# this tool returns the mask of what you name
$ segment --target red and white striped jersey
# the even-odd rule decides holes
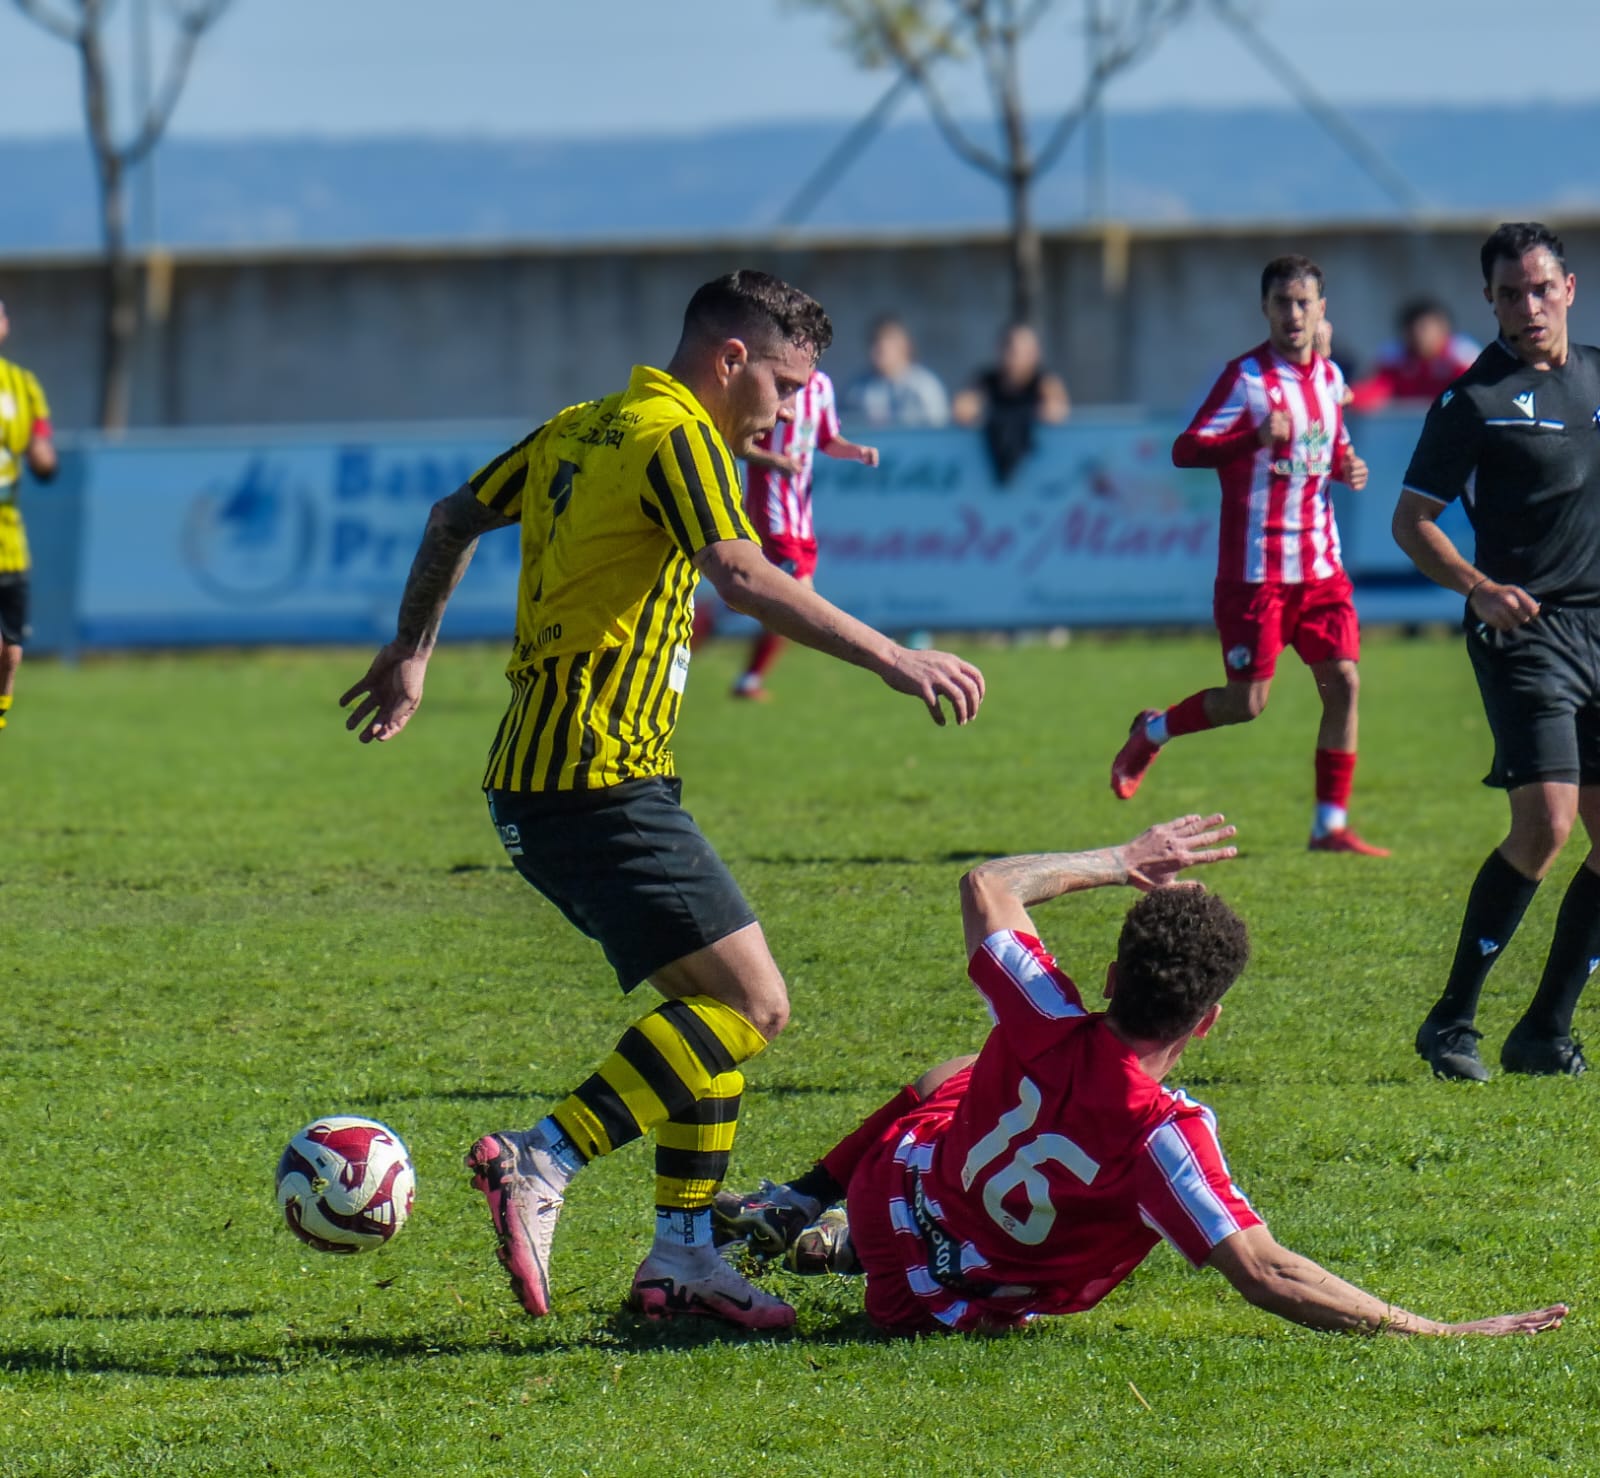
[[[1079,1311],[1097,1303],[1130,1273],[1163,1237],[1196,1267],[1206,1262],[1217,1243],[1261,1221],[1230,1179],[1209,1109],[1153,1080],[1098,1013],[1087,1013],[1077,989],[1035,937],[1012,931],[993,933],[970,960],[969,971],[996,1021],[948,1122],[915,1121],[894,1152],[906,1172],[906,1194],[891,1201],[890,1213],[910,1283],[941,1322],[955,1329]],[[913,1203],[919,1187],[926,1207],[959,1249],[959,1277],[975,1288],[954,1290],[928,1266],[930,1244],[918,1229]]]
[[[1222,491],[1218,578],[1257,583],[1297,583],[1330,578],[1341,571],[1339,538],[1328,484],[1350,453],[1350,439],[1341,415],[1346,383],[1337,365],[1319,355],[1303,368],[1281,358],[1267,342],[1229,363],[1172,450],[1177,467],[1216,467]],[[1288,413],[1293,427],[1288,440],[1262,447],[1257,430],[1277,409]]]
[[[763,540],[774,538],[803,543],[813,542],[812,488],[815,453],[839,437],[840,432],[834,388],[827,374],[815,370],[806,385],[797,393],[793,422],[780,422],[756,444],[762,450],[792,459],[798,466],[793,477],[752,464],[749,469],[746,503],[751,520]]]

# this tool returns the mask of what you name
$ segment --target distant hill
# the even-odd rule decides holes
[[[379,242],[616,239],[760,232],[774,227],[797,186],[847,131],[838,123],[766,122],[735,130],[594,140],[449,138],[169,140],[158,157],[159,232],[168,245],[235,247]],[[1110,215],[1132,222],[1377,218],[1399,214],[1393,202],[1302,112],[1263,108],[1111,114],[1107,121]],[[1600,211],[1600,179],[1583,148],[1558,144],[1600,137],[1600,106],[1355,109],[1348,117],[1437,212],[1561,213]],[[925,120],[888,127],[840,178],[805,224],[822,229],[970,228],[999,224],[1003,206],[996,184],[956,159]],[[79,138],[0,142],[0,175],[11,185],[0,221],[0,253],[78,250],[94,245],[96,214],[87,154]],[[1067,224],[1084,218],[1085,172],[1080,144],[1039,186],[1036,209],[1045,224]]]

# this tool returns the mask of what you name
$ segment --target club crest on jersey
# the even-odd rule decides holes
[[[1225,658],[1227,666],[1234,671],[1243,670],[1249,666],[1253,658],[1253,652],[1250,647],[1243,645],[1238,645],[1229,649]]]
[[[17,401],[11,391],[0,392],[0,420],[11,420],[17,417],[18,411]]]
[[[1313,421],[1296,440],[1293,457],[1276,459],[1271,466],[1275,475],[1289,477],[1318,477],[1328,475],[1332,469],[1331,445],[1333,436],[1320,421]]]
[[[1536,419],[1535,404],[1535,392],[1530,390],[1513,397],[1512,403],[1514,407],[1530,420]]]

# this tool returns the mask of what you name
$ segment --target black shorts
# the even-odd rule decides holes
[[[25,645],[31,633],[29,622],[29,577],[25,574],[0,574],[0,643]]]
[[[1467,644],[1495,745],[1494,765],[1483,783],[1508,790],[1539,781],[1587,785],[1600,783],[1600,609],[1545,607],[1534,621],[1508,632],[1494,630],[1469,613],[1465,624]]]
[[[756,917],[725,865],[681,805],[681,780],[654,777],[587,792],[527,793],[489,790],[490,816],[517,871],[555,905],[573,925],[600,944],[624,992],[629,991],[663,967],[754,922]]]

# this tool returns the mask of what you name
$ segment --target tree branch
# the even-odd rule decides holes
[[[195,52],[202,36],[225,12],[232,0],[202,0],[198,5],[174,7],[179,33],[170,55],[166,75],[154,98],[137,134],[119,153],[124,166],[131,166],[141,161],[158,143],[168,124],[184,89]]]
[[[1094,65],[1078,99],[1061,117],[1035,155],[1033,173],[1046,172],[1057,160],[1115,75],[1133,65],[1158,44],[1168,29],[1189,7],[1190,0],[1138,0],[1134,15],[1109,49],[1097,52]]]
[[[85,28],[49,8],[42,0],[13,0],[17,7],[25,16],[63,40],[75,46],[81,45]]]
[[[906,41],[904,36],[881,15],[874,23],[876,38],[923,95],[936,126],[952,151],[972,166],[998,179],[1005,179],[1009,175],[1006,166],[998,157],[969,138],[954,117],[923,61]]]

